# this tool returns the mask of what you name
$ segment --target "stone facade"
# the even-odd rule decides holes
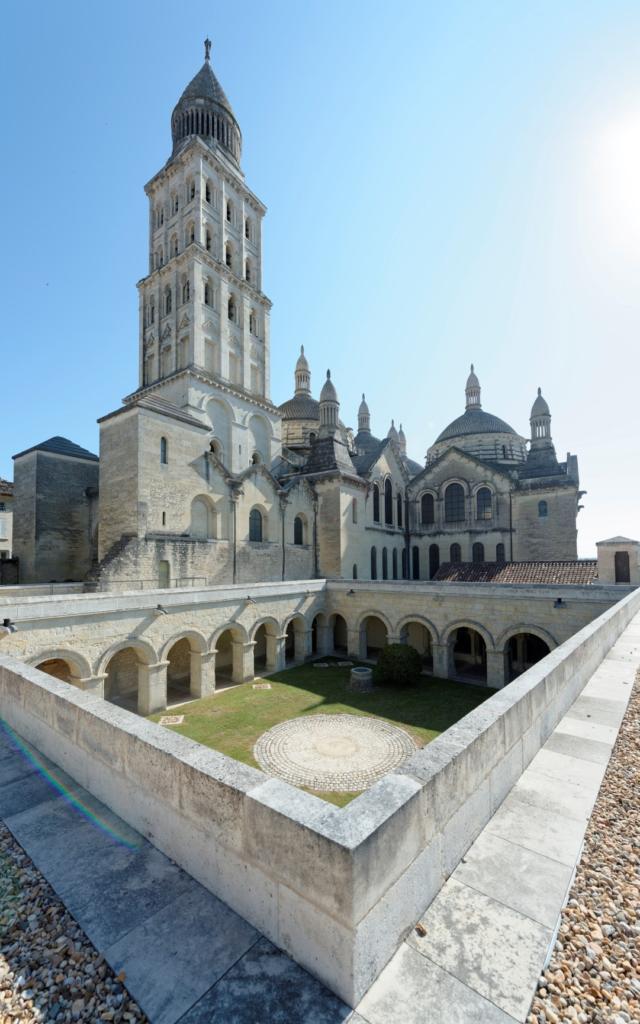
[[[269,299],[262,290],[262,223],[266,208],[247,185],[241,167],[242,137],[231,105],[212,71],[208,50],[204,65],[185,90],[172,114],[172,155],[145,188],[149,203],[149,273],[140,281],[139,384],[120,408],[100,419],[100,440],[97,560],[93,565],[95,464],[84,486],[66,483],[69,473],[47,474],[43,456],[24,453],[16,460],[17,543],[23,583],[52,579],[90,579],[96,587],[196,585],[321,577],[429,580],[443,563],[576,558],[576,519],[580,494],[576,456],[558,464],[551,436],[549,408],[539,392],[531,411],[529,441],[482,407],[480,383],[472,367],[466,388],[466,409],[434,440],[422,465],[407,456],[407,437],[392,423],[386,438],[374,437],[364,394],[355,431],[341,421],[338,394],[328,372],[318,400],[313,397],[310,366],[303,349],[296,363],[294,396],[277,408],[270,399]]]

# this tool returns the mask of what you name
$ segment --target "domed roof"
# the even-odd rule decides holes
[[[278,407],[281,416],[283,420],[291,420],[295,419],[320,421],[319,402],[313,398],[308,394],[299,394],[286,401]]]
[[[336,390],[331,379],[330,370],[327,370],[327,377],[320,393],[320,402],[338,402],[338,398]]]
[[[435,443],[467,435],[489,433],[504,433],[518,436],[515,430],[503,420],[477,407],[468,409],[460,416],[448,425],[437,438]]]
[[[365,395],[363,392],[362,396],[362,400],[359,407],[358,412],[358,416],[364,416],[362,415],[369,416],[370,412],[368,405],[365,399]]]
[[[474,371],[474,366],[475,365],[471,364],[470,371],[471,371],[467,380],[466,387],[467,389],[471,387],[479,387],[479,380],[477,376]]]
[[[309,370],[309,366],[308,362],[304,353],[304,347],[305,346],[301,345],[300,355],[296,363],[296,370]]]
[[[531,418],[542,416],[550,416],[550,412],[549,407],[545,399],[542,397],[541,388],[538,388],[538,393],[531,410]]]
[[[189,104],[192,100],[203,99],[212,102],[223,108],[235,117],[230,103],[213,71],[208,57],[200,70],[185,88],[177,104]]]

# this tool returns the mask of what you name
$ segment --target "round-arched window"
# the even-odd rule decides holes
[[[249,517],[249,540],[252,542],[261,542],[263,539],[263,518],[259,509],[255,508],[251,510]]]
[[[465,499],[464,490],[461,484],[457,483],[452,483],[447,488],[445,494],[445,522],[459,522],[465,520]]]

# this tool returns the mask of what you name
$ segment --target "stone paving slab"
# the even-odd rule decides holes
[[[601,765],[607,765],[610,756],[611,744],[606,742],[585,737],[576,736],[562,731],[556,730],[545,745],[545,750],[580,758]]]
[[[525,848],[571,867],[575,864],[585,830],[586,819],[579,820],[567,818],[549,810],[537,807],[519,800],[517,794],[510,794],[490,821],[486,827],[488,831]]]

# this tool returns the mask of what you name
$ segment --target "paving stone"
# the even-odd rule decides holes
[[[412,947],[517,1020],[525,1021],[534,988],[554,932],[510,908],[450,878],[421,921],[426,930],[425,937],[412,932],[407,941]]]
[[[571,867],[515,844],[485,830],[476,841],[452,876],[455,880],[473,888],[550,929],[555,928],[572,875]]]
[[[541,854],[573,868],[579,854],[585,829],[585,821],[572,819],[521,801],[512,792],[487,825],[488,831],[525,848]]]
[[[560,786],[556,779],[544,773],[528,768],[511,790],[510,797],[565,817],[584,822],[589,816],[597,795],[598,785],[566,782]]]
[[[547,775],[556,782],[558,788],[568,783],[594,787],[596,792],[600,785],[605,771],[604,766],[549,749],[542,748],[531,761],[529,768]]]
[[[261,938],[238,961],[181,1019],[180,1024],[255,1024],[263,1021],[272,1024],[358,1024],[358,1018],[351,1009],[265,938]]]
[[[616,741],[618,731],[615,727],[602,725],[591,720],[574,718],[565,716],[556,728],[555,733],[559,733],[591,739],[608,744],[611,749]]]
[[[416,751],[416,745],[411,736],[403,730],[379,719],[348,714],[317,714],[282,722],[266,732],[259,738],[254,748],[254,758],[265,772],[293,785],[326,792],[355,792],[365,790],[398,767]]]
[[[513,1024],[513,1018],[484,997],[469,988],[455,977],[405,943],[400,948],[391,961],[356,1008],[369,1024]]]
[[[54,776],[46,777],[35,765],[33,770],[11,781],[4,779],[0,788],[0,817],[7,818],[38,805],[46,801],[61,799],[61,789],[70,794],[77,794],[83,791],[70,776],[57,768]]]
[[[260,935],[252,926],[206,890],[198,886],[187,894],[172,902],[104,951],[105,957],[116,973],[124,970],[128,990],[154,1024],[173,1024],[244,955]]]
[[[626,702],[587,695],[581,695],[572,705],[567,713],[570,717],[582,719],[590,719],[600,724],[613,726],[618,729],[626,709]]]
[[[564,754],[604,766],[608,763],[611,751],[611,745],[594,739],[570,735],[556,730],[545,744],[543,749],[557,753]]]

